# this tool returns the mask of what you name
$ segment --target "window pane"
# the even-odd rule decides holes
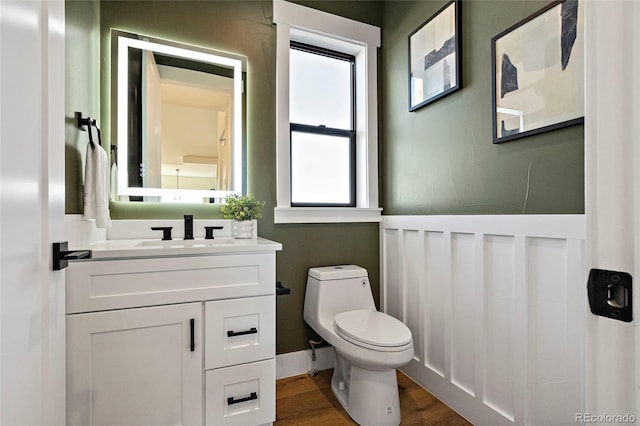
[[[292,203],[331,204],[347,204],[351,203],[350,142],[349,137],[320,135],[301,132],[292,132],[291,141],[291,171]]]
[[[290,49],[290,122],[317,126],[322,125],[332,128],[351,130],[351,63],[346,61],[306,52],[295,49]]]

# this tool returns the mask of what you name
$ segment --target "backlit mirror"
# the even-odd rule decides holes
[[[117,49],[117,130],[118,194],[121,200],[140,201],[209,203],[233,193],[243,193],[244,177],[243,106],[243,70],[246,66],[246,57],[178,43],[113,31],[112,41]]]

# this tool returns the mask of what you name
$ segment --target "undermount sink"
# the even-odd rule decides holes
[[[224,244],[233,244],[235,240],[234,238],[226,237],[219,237],[214,239],[205,239],[183,240],[155,240],[143,241],[136,245],[139,247],[156,247],[179,248],[207,247]]]

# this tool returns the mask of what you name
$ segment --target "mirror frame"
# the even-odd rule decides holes
[[[202,48],[181,43],[112,30],[112,42],[117,39],[117,84],[116,105],[117,117],[116,126],[117,156],[118,164],[124,165],[118,168],[118,196],[166,196],[173,197],[182,195],[192,197],[213,198],[223,198],[233,194],[243,194],[245,190],[245,171],[243,121],[243,71],[246,66],[246,58],[225,52],[218,52],[212,49]],[[229,67],[233,72],[233,125],[234,139],[232,151],[232,190],[205,190],[133,187],[128,186],[128,168],[127,164],[128,140],[127,124],[129,115],[127,99],[128,87],[128,47],[147,50],[177,57]]]

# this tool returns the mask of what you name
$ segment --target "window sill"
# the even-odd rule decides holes
[[[381,208],[351,208],[347,207],[343,208],[319,207],[276,207],[274,210],[274,223],[278,224],[289,223],[343,223],[366,222],[381,222]]]

